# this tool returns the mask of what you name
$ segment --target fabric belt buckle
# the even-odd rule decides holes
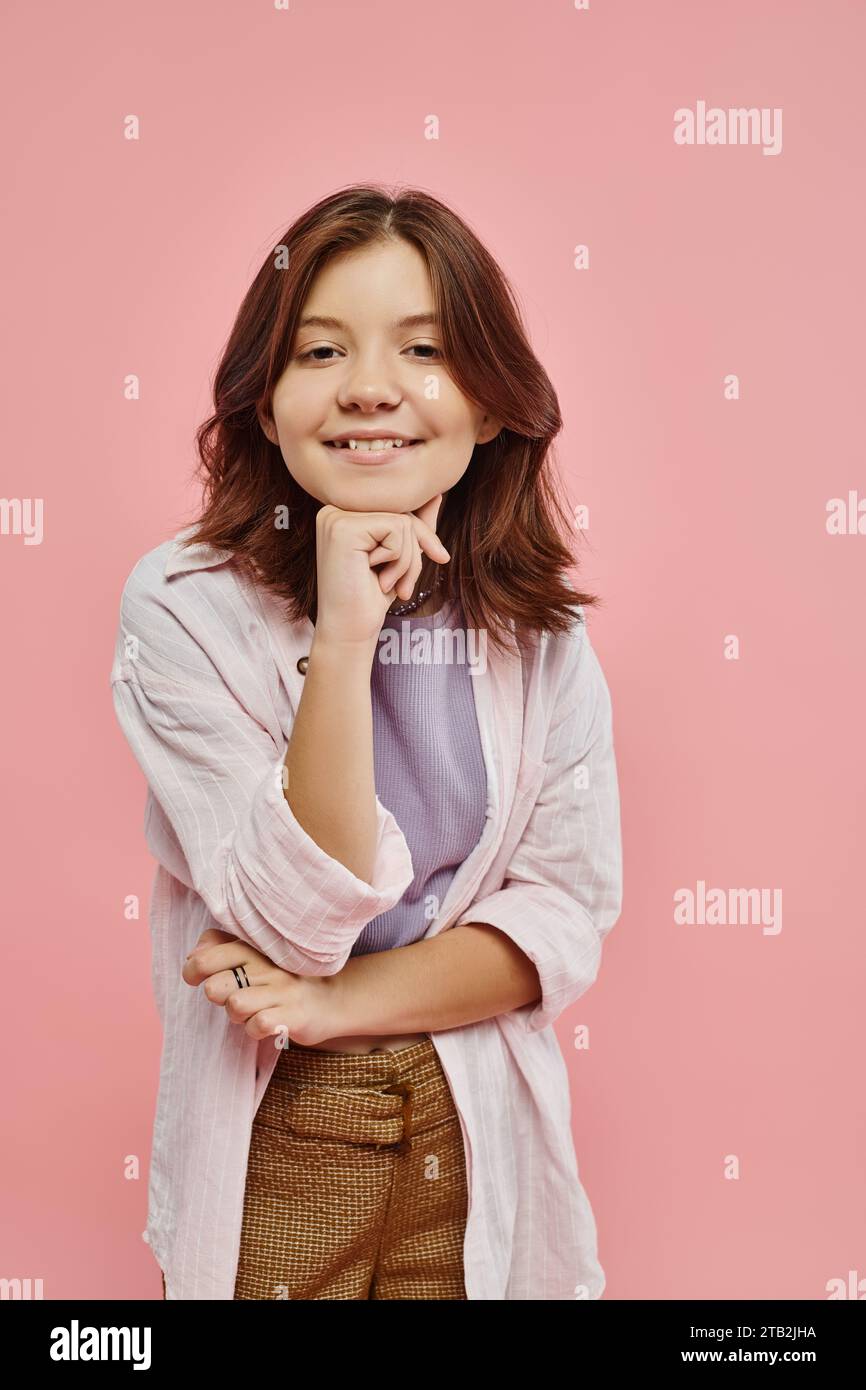
[[[411,1082],[396,1082],[382,1088],[382,1094],[396,1094],[402,1096],[402,1119],[403,1127],[401,1139],[394,1145],[388,1144],[382,1145],[378,1147],[395,1147],[395,1152],[403,1154],[411,1149],[411,1121],[414,1087]]]

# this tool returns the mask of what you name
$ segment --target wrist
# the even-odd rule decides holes
[[[296,1034],[296,1040],[303,1045],[310,1046],[350,1033],[351,1029],[347,1024],[345,983],[343,979],[345,969],[333,975],[304,977],[307,993],[306,1019]]]
[[[309,655],[309,665],[338,670],[344,677],[346,672],[355,669],[369,676],[379,639],[350,642],[334,640],[315,632]]]

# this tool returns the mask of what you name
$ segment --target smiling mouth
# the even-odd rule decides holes
[[[325,441],[326,447],[358,453],[381,453],[387,451],[401,451],[415,446],[425,441],[418,439],[404,440],[381,439],[377,440],[333,440]]]

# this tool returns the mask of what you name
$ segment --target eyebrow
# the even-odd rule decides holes
[[[408,328],[431,326],[438,326],[439,320],[435,313],[419,313],[404,317],[391,325],[391,330],[395,331]],[[298,330],[308,327],[317,327],[348,331],[348,326],[337,318],[330,316],[320,316],[316,315],[303,317],[297,325]]]

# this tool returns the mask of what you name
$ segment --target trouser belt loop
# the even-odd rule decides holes
[[[405,1154],[411,1147],[410,1137],[411,1131],[411,1121],[414,1087],[411,1082],[399,1081],[383,1088],[384,1094],[398,1094],[402,1096],[403,1103],[402,1108],[402,1119],[403,1125],[402,1138],[396,1146],[396,1152]]]

